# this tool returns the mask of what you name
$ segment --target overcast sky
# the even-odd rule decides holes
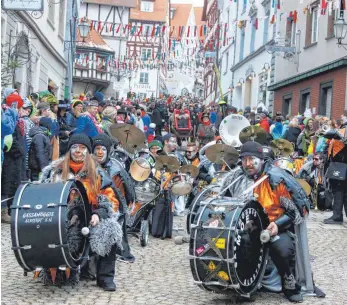
[[[194,4],[196,6],[201,6],[202,8],[204,1],[202,0],[171,0],[171,3],[186,3],[184,4],[189,3]]]

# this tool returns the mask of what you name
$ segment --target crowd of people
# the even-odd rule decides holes
[[[106,99],[101,92],[76,97],[72,100],[58,100],[55,95],[56,85],[50,82],[47,91],[31,94],[27,97],[21,97],[17,89],[7,88],[3,92],[1,137],[2,157],[2,207],[2,222],[10,222],[13,198],[22,181],[37,181],[44,183],[63,181],[72,178],[80,180],[86,189],[89,202],[92,207],[91,225],[95,226],[110,215],[101,202],[109,202],[112,210],[123,215],[121,243],[112,246],[106,255],[101,256],[94,270],[85,270],[86,277],[96,279],[98,285],[108,291],[115,291],[114,277],[116,253],[122,260],[132,262],[136,259],[131,253],[127,238],[126,214],[133,214],[139,209],[135,196],[136,183],[129,175],[129,167],[116,155],[122,151],[133,158],[142,153],[150,153],[151,157],[171,156],[178,160],[179,166],[192,165],[198,168],[191,193],[182,196],[170,192],[170,182],[175,179],[175,170],[164,172],[153,167],[151,177],[161,183],[164,191],[161,199],[167,207],[173,202],[175,216],[184,216],[195,195],[205,186],[214,182],[216,171],[229,171],[224,181],[226,187],[240,176],[245,177],[227,191],[233,196],[264,176],[269,179],[255,185],[253,192],[257,194],[257,199],[267,212],[270,220],[268,228],[272,236],[279,235],[280,239],[272,244],[270,253],[282,279],[284,292],[288,299],[294,302],[301,302],[300,288],[294,279],[295,265],[294,245],[291,234],[293,226],[299,223],[312,208],[333,211],[333,215],[323,221],[327,224],[341,224],[343,220],[343,206],[347,216],[347,114],[342,114],[340,118],[332,119],[319,115],[313,116],[308,109],[303,115],[283,115],[279,112],[270,115],[265,107],[237,109],[223,101],[206,105],[199,99],[188,96],[145,100],[125,100]],[[258,126],[268,134],[267,143],[259,143],[248,140],[239,148],[239,161],[231,160],[222,166],[207,160],[203,150],[209,143],[226,144],[219,135],[220,123],[231,114],[240,115],[248,119],[250,126]],[[145,151],[127,151],[126,145],[113,136],[110,127],[116,124],[129,124],[141,131],[145,137]],[[152,235],[156,237],[171,237],[172,216],[156,216],[153,211]],[[284,140],[290,144],[291,151],[286,164],[280,170],[273,161],[280,156],[270,149],[272,143]],[[312,188],[310,194],[304,194],[294,178],[302,179]],[[154,224],[161,217],[165,217],[165,230]]]

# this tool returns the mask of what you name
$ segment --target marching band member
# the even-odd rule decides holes
[[[119,211],[119,201],[117,200],[111,179],[107,175],[97,164],[92,155],[92,145],[89,137],[83,134],[75,134],[71,136],[68,145],[68,151],[64,158],[54,162],[43,170],[42,181],[54,183],[54,182],[63,181],[73,178],[82,182],[86,190],[87,196],[92,208],[92,216],[90,222],[92,228],[95,228],[95,238],[91,239],[91,250],[98,253],[97,245],[104,242],[109,251],[103,256],[99,256],[96,268],[96,275],[97,285],[107,291],[116,291],[116,286],[114,282],[116,256],[115,255],[116,246],[121,244],[122,236],[122,230],[120,224],[117,222],[112,223],[112,228],[110,227],[104,230],[112,230],[118,243],[113,245],[107,240],[102,239],[104,233],[96,231],[101,220],[108,219],[110,213]]]
[[[92,139],[92,145],[93,153],[96,157],[97,160],[100,165],[107,173],[112,180],[114,184],[117,198],[121,203],[119,209],[122,214],[123,222],[123,239],[122,243],[123,247],[119,260],[127,262],[131,262],[131,263],[135,261],[135,257],[131,254],[126,231],[127,231],[126,218],[127,208],[134,200],[134,187],[131,179],[129,175],[119,163],[114,160],[110,159],[110,151],[113,143],[111,139],[105,134],[100,134]]]
[[[266,175],[268,177],[253,188],[253,194],[254,197],[264,208],[269,217],[270,223],[267,229],[270,231],[273,238],[270,244],[270,255],[281,276],[282,280],[283,291],[286,297],[292,302],[302,302],[303,298],[300,293],[301,288],[295,280],[295,262],[294,225],[301,223],[305,214],[309,209],[308,199],[301,188],[292,176],[281,169],[274,166],[269,163],[265,165],[262,146],[256,142],[247,142],[241,146],[242,174],[255,183]],[[240,186],[244,187],[241,191],[245,190],[245,184],[234,184],[228,189],[234,197],[236,193],[240,193]],[[227,177],[224,186],[231,182]],[[239,168],[234,170],[240,172]]]

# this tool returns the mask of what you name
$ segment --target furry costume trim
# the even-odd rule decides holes
[[[44,285],[49,286],[56,286],[60,287],[66,285],[74,286],[78,284],[79,282],[79,271],[77,270],[71,270],[70,273],[70,277],[67,279],[65,271],[63,271],[59,269],[57,269],[55,281],[54,285],[53,283],[50,271],[49,269],[42,269],[39,275],[39,279]]]
[[[285,209],[285,211],[292,212],[293,215],[295,215],[295,217],[293,221],[294,225],[296,225],[300,224],[304,221],[304,217],[302,217],[298,209],[297,205],[295,205],[293,201],[285,197],[281,197],[280,199],[280,203],[281,207]]]
[[[91,250],[97,254],[103,257],[107,255],[111,252],[112,246],[116,244],[120,249],[123,249],[122,245],[122,241],[123,235],[122,227],[118,220],[119,216],[119,212],[114,212],[111,204],[102,200],[99,204],[99,209],[106,209],[108,218],[101,219],[98,225],[90,228],[90,242]]]

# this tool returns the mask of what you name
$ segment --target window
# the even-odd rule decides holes
[[[329,118],[331,117],[332,97],[332,87],[333,83],[332,82],[328,82],[320,85],[320,97],[319,101],[318,114],[321,115],[325,116]]]
[[[288,94],[284,96],[283,95],[282,110],[282,116],[291,115],[292,96],[292,94]]]
[[[240,50],[239,57],[239,61],[242,61],[244,56],[244,47],[245,35],[245,31],[244,27],[242,27],[241,32]]]
[[[290,39],[291,43],[291,46],[295,46],[296,44],[296,22],[295,24],[293,20],[291,23],[291,35]]]
[[[293,18],[289,18],[287,19],[286,32],[286,45],[289,46],[295,46],[296,42],[296,24],[293,20]]]
[[[153,12],[153,4],[155,3],[148,1],[141,1],[141,11],[144,12]]]
[[[334,37],[334,24],[337,14],[336,15],[336,10],[333,10],[331,15],[328,15],[328,19],[327,32],[327,38]]]
[[[312,12],[312,22],[311,29],[312,27],[311,43],[317,42],[318,38],[318,8],[314,8]]]
[[[264,19],[264,27],[263,40],[263,44],[266,44],[268,42],[268,38],[269,22],[269,18],[271,17],[267,16],[268,17]]]
[[[52,3],[49,3],[48,8],[49,8],[48,11],[48,19],[53,26],[55,22],[54,18],[55,20],[55,7],[56,5]]]
[[[59,4],[59,25],[58,34],[63,38],[64,38],[65,24],[65,5],[66,1],[61,1]]]
[[[4,44],[5,40],[6,28],[6,24],[5,19],[1,18],[1,40]]]
[[[256,29],[255,24],[256,20],[256,16],[255,15],[252,19],[251,26],[251,32],[250,49],[250,53],[254,52],[255,44]]]
[[[148,48],[142,48],[141,51],[141,59],[143,60],[147,60],[152,59],[152,49]]]
[[[140,75],[140,84],[148,84],[148,73],[141,72]]]
[[[310,89],[306,89],[301,91],[300,96],[299,113],[302,114],[306,111],[305,110],[310,108]]]
[[[168,71],[173,71],[174,69],[174,64],[170,62],[169,64],[168,62]]]
[[[225,75],[228,71],[229,57],[229,52],[226,52],[225,55],[224,69],[224,73]]]

